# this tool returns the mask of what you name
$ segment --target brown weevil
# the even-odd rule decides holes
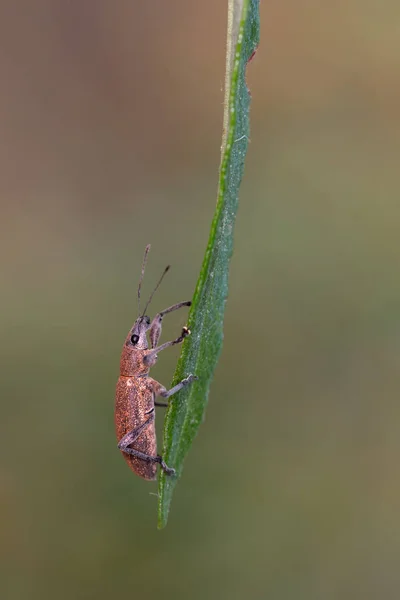
[[[122,351],[120,362],[120,374],[116,389],[115,412],[115,423],[118,446],[129,466],[136,474],[147,480],[155,480],[157,464],[169,475],[175,474],[175,470],[167,466],[157,451],[155,424],[155,406],[167,407],[169,403],[160,403],[155,401],[156,396],[168,398],[198,378],[191,374],[169,390],[149,376],[149,370],[156,362],[160,351],[183,341],[191,333],[185,326],[180,336],[176,339],[157,346],[161,333],[163,316],[184,306],[191,306],[191,301],[181,302],[173,305],[157,314],[152,321],[145,314],[154,294],[168,270],[167,266],[149,298],[142,315],[140,312],[140,294],[147,258],[150,248],[149,244],[145,250],[137,294],[139,316],[127,336]],[[148,346],[147,332],[149,332],[150,350]]]

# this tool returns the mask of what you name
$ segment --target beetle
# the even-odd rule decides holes
[[[176,471],[167,465],[157,451],[155,424],[155,406],[167,407],[168,403],[156,402],[155,397],[160,396],[166,399],[199,378],[191,374],[169,390],[149,376],[149,370],[156,363],[159,352],[171,346],[181,343],[190,333],[188,328],[184,327],[180,336],[176,339],[157,346],[161,333],[163,316],[185,306],[191,306],[191,301],[179,302],[158,313],[151,322],[145,313],[164,276],[169,269],[168,264],[151,294],[142,314],[140,314],[140,292],[150,245],[146,245],[137,294],[139,315],[124,341],[120,362],[120,375],[117,383],[115,403],[115,424],[118,446],[132,471],[146,480],[155,480],[158,463],[167,475],[173,475]],[[150,350],[148,345],[147,332],[150,340]]]

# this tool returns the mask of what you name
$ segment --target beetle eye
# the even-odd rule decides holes
[[[133,345],[136,345],[139,340],[139,336],[137,334],[133,334],[131,337],[131,341]]]

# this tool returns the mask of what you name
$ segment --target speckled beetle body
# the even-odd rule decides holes
[[[157,464],[169,475],[174,474],[174,469],[167,466],[157,451],[155,424],[155,406],[168,406],[168,403],[159,403],[154,400],[158,396],[168,398],[198,378],[191,374],[169,390],[149,376],[150,368],[156,363],[159,352],[173,345],[180,343],[191,333],[185,326],[177,339],[157,346],[161,333],[163,315],[185,306],[190,306],[191,302],[185,301],[174,305],[157,314],[152,321],[143,313],[136,321],[126,337],[122,351],[120,363],[120,376],[117,383],[115,406],[115,423],[118,446],[131,469],[138,475],[147,480],[155,480]],[[140,300],[140,292],[146,261],[150,246],[146,246],[138,292],[138,303]],[[168,268],[167,266],[144,310],[145,311]],[[150,350],[148,346],[147,333],[149,333]]]

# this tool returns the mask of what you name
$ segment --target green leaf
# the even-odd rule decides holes
[[[199,379],[181,391],[170,404],[165,418],[164,433],[163,457],[167,464],[175,468],[176,476],[167,476],[160,469],[159,482],[159,508],[158,525],[161,529],[166,525],[173,491],[182,470],[184,459],[196,435],[205,413],[209,388],[222,346],[224,309],[228,291],[229,264],[232,252],[235,219],[238,206],[238,194],[247,150],[249,131],[249,109],[250,99],[245,80],[246,65],[256,50],[259,39],[259,17],[258,10],[259,0],[229,0],[223,135],[222,141],[217,204],[211,227],[209,240],[188,319],[188,326],[192,333],[184,342],[173,380],[173,386],[190,373],[197,375]]]

